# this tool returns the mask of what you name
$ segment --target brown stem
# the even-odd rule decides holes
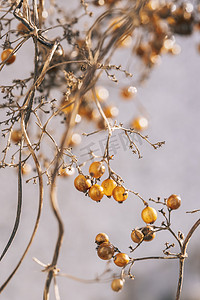
[[[32,243],[38,228],[39,223],[42,209],[43,201],[43,181],[41,168],[37,157],[34,151],[31,143],[27,134],[27,132],[25,128],[24,117],[25,119],[25,112],[22,113],[21,122],[21,127],[24,138],[35,163],[36,169],[38,174],[39,182],[39,202],[37,215],[33,231],[27,246],[19,261],[17,265],[7,279],[0,288],[0,293],[1,293],[10,281],[17,271],[25,257]]]
[[[184,264],[185,258],[187,257],[187,253],[186,252],[189,241],[192,236],[194,232],[200,224],[200,219],[198,219],[192,227],[188,233],[183,243],[183,245],[181,251],[181,256],[179,260],[179,274],[178,285],[176,295],[176,300],[180,300],[180,298],[182,287],[183,282]]]

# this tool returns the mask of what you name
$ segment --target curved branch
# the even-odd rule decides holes
[[[13,241],[19,226],[20,219],[21,215],[22,201],[22,185],[21,168],[21,147],[20,145],[19,160],[18,178],[18,198],[17,211],[14,226],[12,232],[8,241],[0,257],[0,261],[2,260],[12,243]]]
[[[1,293],[15,274],[25,257],[32,243],[35,236],[36,232],[38,228],[43,202],[43,181],[41,168],[39,162],[35,153],[33,149],[25,128],[24,120],[25,114],[25,110],[22,114],[21,120],[21,124],[22,132],[30,152],[31,152],[31,154],[35,163],[36,169],[38,173],[39,181],[39,203],[37,215],[33,231],[27,246],[17,265],[13,271],[9,276],[7,279],[0,288],[0,293]]]

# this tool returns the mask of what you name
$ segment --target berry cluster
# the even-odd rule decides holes
[[[119,267],[124,268],[128,265],[132,266],[134,262],[133,258],[129,257],[129,254],[123,253],[109,241],[109,236],[105,233],[98,233],[95,239],[95,243],[99,246],[97,246],[97,256],[103,260],[108,260],[113,259],[114,264]],[[131,245],[130,248],[132,253],[143,241],[148,242],[153,240],[156,235],[156,231],[160,231],[164,228],[162,227],[151,226],[147,224],[152,224],[156,221],[157,217],[157,213],[155,209],[151,207],[147,206],[143,210],[141,214],[142,219],[146,224],[146,226],[140,228],[136,228],[132,230],[131,235],[131,240],[138,245],[134,249]],[[163,204],[167,206],[169,213],[174,210],[180,207],[181,203],[181,199],[179,195],[172,194]],[[123,272],[121,272],[121,278],[113,278],[111,285],[112,290],[117,292],[122,289],[125,281],[125,276]],[[133,280],[134,277],[130,272],[130,268],[127,276]],[[164,251],[165,255],[169,255],[169,252]]]
[[[95,201],[98,202],[102,199],[105,194],[108,197],[114,196],[113,197],[117,202],[121,203],[127,199],[128,195],[128,193],[123,186],[117,185],[117,184],[113,179],[109,178],[105,179],[102,183],[101,185],[97,184],[97,180],[101,178],[105,171],[105,167],[102,161],[96,161],[91,164],[89,168],[89,172],[90,176],[85,176],[82,174],[80,174],[75,178],[74,183],[76,189],[81,192],[86,193],[87,192],[90,198]]]

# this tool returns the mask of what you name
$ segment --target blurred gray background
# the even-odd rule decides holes
[[[165,140],[166,144],[161,149],[155,150],[144,142],[139,146],[144,158],[139,160],[128,148],[123,146],[118,138],[118,148],[111,167],[124,178],[126,186],[138,192],[146,199],[160,197],[167,197],[173,193],[180,194],[182,199],[182,208],[172,213],[172,223],[175,231],[181,230],[185,235],[199,217],[199,213],[186,215],[186,211],[199,208],[200,164],[200,129],[200,86],[199,82],[200,72],[200,56],[197,52],[196,45],[200,37],[195,33],[193,37],[177,38],[177,42],[182,46],[182,53],[178,56],[165,56],[162,60],[162,64],[154,69],[149,80],[142,87],[138,88],[138,96],[132,101],[127,102],[120,100],[119,93],[121,85],[107,84],[110,94],[109,103],[117,103],[120,109],[118,120],[128,126],[132,118],[138,114],[138,100],[144,106],[149,116],[150,124],[147,133],[153,142]],[[58,197],[60,209],[65,225],[65,236],[58,263],[61,272],[86,279],[92,279],[103,271],[106,263],[97,257],[94,241],[96,235],[100,232],[106,232],[109,236],[111,241],[124,252],[128,252],[128,247],[132,244],[130,239],[131,229],[145,225],[139,215],[143,207],[141,202],[134,195],[129,195],[128,199],[121,205],[112,199],[104,197],[99,205],[74,189],[73,185],[75,175],[69,178],[58,178]],[[116,299],[131,300],[173,300],[177,285],[178,271],[178,262],[146,261],[136,263],[132,270],[136,277],[134,281],[127,280],[124,287],[123,291],[117,294],[112,291],[109,283],[103,283],[85,284],[65,278],[58,278],[61,299],[92,300],[112,300]],[[45,186],[44,205],[40,225],[32,246],[21,267],[0,297],[5,300],[41,299],[46,276],[41,271],[41,267],[31,259],[35,257],[47,264],[51,262],[57,235],[57,224],[50,208],[49,201],[49,186]],[[23,207],[20,227],[12,246],[1,264],[0,280],[1,284],[14,268],[26,246],[32,231],[37,210],[38,200],[38,186],[24,181],[29,177],[24,177],[23,190]],[[13,225],[16,212],[17,184],[16,172],[12,169],[1,170],[1,191],[0,232],[0,249],[4,248]],[[186,262],[182,300],[200,300],[200,247],[199,230],[197,230],[191,240],[188,250],[189,257]],[[4,69],[1,75],[1,83],[5,83],[10,80],[13,73],[18,74],[24,78],[32,67],[32,45],[30,41],[18,54],[15,64]],[[162,255],[165,241],[174,242],[173,238],[166,233],[157,235],[151,243],[143,243],[135,253],[135,257],[154,255]],[[93,142],[99,150],[99,142],[105,137],[101,134],[83,139],[83,146]],[[120,58],[122,66],[126,66],[124,59],[127,50],[122,50],[120,56],[113,57],[113,62],[118,64]],[[111,263],[111,267],[114,273],[119,275],[120,269]],[[83,153],[76,148],[75,152],[80,158]],[[86,124],[85,132],[91,131],[90,124]],[[134,82],[123,79],[123,85]],[[159,215],[157,225],[163,219]],[[50,299],[54,299],[53,290]],[[23,62],[23,74],[21,68]],[[88,166],[84,169],[88,172]]]

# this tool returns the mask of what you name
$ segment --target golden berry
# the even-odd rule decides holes
[[[105,167],[102,162],[94,162],[90,165],[89,170],[89,172],[91,176],[95,178],[99,178],[103,175],[105,171]]]
[[[155,237],[155,233],[152,227],[150,226],[145,226],[147,227],[143,227],[142,230],[141,230],[144,235],[143,240],[146,241],[150,241],[154,239]]]
[[[137,229],[134,229],[131,234],[131,238],[133,242],[138,243],[139,243],[143,240],[144,236],[144,235],[141,230]]]
[[[111,287],[113,291],[118,292],[123,288],[124,282],[122,279],[113,279],[112,284],[111,282]]]
[[[100,86],[96,86],[95,89],[96,96],[97,98],[100,102],[104,102],[108,99],[109,95],[109,91],[104,87]]]
[[[137,93],[137,88],[132,86],[130,86],[122,88],[120,93],[122,98],[125,100],[128,100],[135,96]]]
[[[75,168],[71,167],[61,167],[59,170],[60,176],[65,177],[71,176],[74,175],[75,171]]]
[[[103,110],[106,117],[109,118],[114,118],[118,116],[119,110],[116,106],[105,106]]]
[[[176,195],[177,194],[172,194],[167,200],[167,207],[173,210],[177,209],[179,208],[181,204],[181,200],[180,196]]]
[[[96,237],[95,239],[95,243],[99,244],[99,245],[105,242],[107,242],[108,244],[109,240],[109,236],[108,238],[107,234],[103,233],[99,233]]]
[[[80,134],[76,133],[73,133],[70,140],[69,145],[70,147],[79,145],[80,144],[82,139]]]
[[[9,48],[7,49],[6,49],[2,52],[1,57],[2,62],[6,60],[7,59],[9,60],[6,61],[6,65],[12,64],[15,60],[16,59],[16,55],[14,54],[11,56],[10,55],[13,53],[13,49]],[[10,58],[8,59],[9,55],[10,56]]]
[[[74,102],[73,104],[74,100],[71,96],[69,99],[66,99],[64,96],[63,99],[61,101],[61,109],[65,114],[69,114],[73,109],[74,105]]]
[[[15,143],[19,143],[20,142],[22,137],[22,133],[21,130],[13,130],[11,134],[11,140]]]
[[[26,175],[30,173],[32,169],[32,166],[30,164],[26,163],[22,166],[21,170],[23,175]]]
[[[155,222],[157,218],[157,213],[155,209],[151,207],[148,206],[146,207],[142,210],[141,216],[143,220],[145,223],[149,223],[151,224]]]
[[[113,190],[116,186],[117,185],[115,181],[111,179],[107,178],[109,179],[104,180],[101,185],[102,186],[104,190],[104,194],[109,197],[111,197],[113,192]]]
[[[104,194],[103,187],[99,186],[101,185],[95,184],[94,185],[90,187],[89,192],[89,197],[93,200],[98,202],[102,199]]]
[[[117,266],[122,267],[123,267],[129,263],[129,256],[127,254],[123,253],[119,253],[115,255],[114,258],[114,262]]]
[[[23,35],[29,32],[28,28],[22,23],[20,22],[17,26],[18,33],[22,35]]]
[[[85,193],[91,186],[91,182],[89,178],[88,180],[84,175],[80,174],[75,178],[74,183],[74,185],[77,190]]]
[[[97,250],[97,254],[100,258],[104,260],[108,260],[112,258],[114,254],[115,250],[113,245],[110,243],[105,242],[103,243],[99,246]]]
[[[124,187],[120,186],[116,186],[113,190],[113,193],[112,194],[114,199],[119,202],[122,202],[126,200],[128,196],[128,192],[126,191],[125,191]]]
[[[142,131],[147,129],[148,127],[148,120],[144,117],[139,117],[137,118],[136,118],[132,121],[131,126],[134,129],[138,131]]]

